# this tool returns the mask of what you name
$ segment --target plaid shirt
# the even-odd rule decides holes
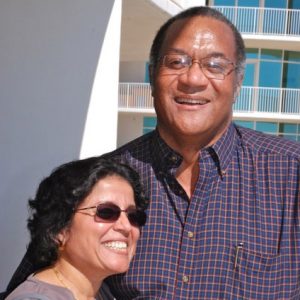
[[[265,299],[300,299],[300,144],[231,125],[225,134],[214,146],[201,150],[199,158],[200,174],[191,200],[175,179],[176,171],[183,159],[163,142],[156,131],[142,137],[118,149],[109,155],[128,163],[140,173],[146,190],[151,200],[148,212],[148,223],[143,228],[136,255],[126,276],[118,275],[107,280],[118,299]]]
[[[193,195],[190,200],[175,178],[176,171],[183,159],[165,144],[156,131],[141,137],[107,155],[130,164],[139,172],[151,201],[147,212],[149,217],[138,244],[137,252],[130,269],[126,275],[118,275],[111,277],[107,281],[118,299],[186,299],[190,300],[215,299],[300,299],[300,144],[231,125],[227,131],[214,146],[201,150],[199,158],[200,175]],[[14,277],[18,281],[32,270],[25,257]]]

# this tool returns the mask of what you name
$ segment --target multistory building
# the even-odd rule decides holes
[[[130,12],[126,10],[126,5],[132,0],[123,0],[125,15],[122,20],[127,38],[131,35],[125,21],[141,21],[139,31],[149,24],[144,36],[138,43],[143,43],[150,48],[151,40],[161,24],[169,17],[182,9],[195,5],[206,5],[216,8],[224,14],[235,24],[242,34],[245,42],[247,59],[245,69],[245,76],[240,94],[235,103],[233,116],[236,124],[293,140],[300,141],[300,0],[221,0],[199,1],[143,1],[143,8],[139,7],[139,14],[149,10],[150,14],[157,14],[153,21],[141,17],[136,20],[128,18]],[[137,45],[135,51],[132,55],[137,55],[137,60],[132,56],[132,60],[127,62],[123,52],[127,51],[125,37],[122,32],[120,73],[118,145],[122,144],[134,137],[152,130],[156,124],[156,118],[153,106],[147,72],[148,57],[143,53],[138,53],[141,48]]]

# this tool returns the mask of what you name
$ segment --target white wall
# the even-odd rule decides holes
[[[118,122],[118,128],[117,147],[119,147],[132,140],[142,135],[143,134],[142,129],[143,131],[143,115],[141,114],[129,113],[119,113]]]
[[[111,151],[116,148],[117,138],[118,103],[118,98],[119,70],[121,30],[122,6],[121,0],[115,0],[114,4],[106,30],[96,71],[95,77],[91,94],[89,107],[84,132],[80,154],[80,158],[93,156]]]
[[[199,6],[203,5],[204,6],[206,1],[204,0],[171,0],[173,1],[167,0],[149,0],[151,1],[162,9],[169,13],[170,15],[174,15],[178,13],[182,10],[193,6]]]
[[[118,77],[118,47],[120,39],[120,20],[116,19],[115,27],[111,25],[111,16],[120,18],[121,0],[110,1],[100,0],[53,0],[49,1],[31,0],[2,0],[0,4],[0,141],[0,238],[0,291],[4,289],[24,253],[28,238],[26,226],[28,197],[33,196],[39,182],[45,176],[58,164],[74,159],[91,154],[101,154],[102,149],[98,141],[108,144],[114,149],[116,142],[116,132],[107,133],[116,126],[117,111],[114,110],[117,97],[113,90],[117,91]],[[101,110],[100,116],[107,108],[111,115],[108,119],[96,118],[95,109]],[[106,43],[115,43],[108,59],[101,59],[101,55],[108,55]],[[93,148],[92,144],[95,130],[92,126],[97,126],[97,142]],[[106,28],[110,28],[109,40],[105,39]],[[95,71],[98,83],[94,85]],[[107,73],[110,67],[112,72]]]
[[[146,61],[122,61],[121,63],[120,61],[120,66],[119,81],[122,82],[144,82],[145,80],[145,74],[147,66],[146,65]]]

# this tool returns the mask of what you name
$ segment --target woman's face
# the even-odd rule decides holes
[[[136,245],[140,235],[140,231],[138,227],[131,225],[125,212],[121,212],[120,217],[114,222],[102,221],[95,217],[95,209],[76,211],[70,227],[63,233],[65,242],[64,249],[61,254],[60,259],[64,259],[85,274],[89,274],[94,278],[96,273],[103,278],[113,274],[125,272],[129,267],[130,262],[136,250]],[[130,184],[121,177],[114,175],[99,180],[90,193],[79,206],[78,209],[86,207],[95,206],[101,203],[109,202],[114,204],[125,210],[130,207],[135,207],[134,196],[133,190]]]

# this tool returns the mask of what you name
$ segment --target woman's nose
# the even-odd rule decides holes
[[[132,229],[132,226],[127,216],[126,212],[122,211],[124,212],[121,212],[119,218],[115,221],[114,226],[114,227],[116,230],[120,230],[128,232]]]

